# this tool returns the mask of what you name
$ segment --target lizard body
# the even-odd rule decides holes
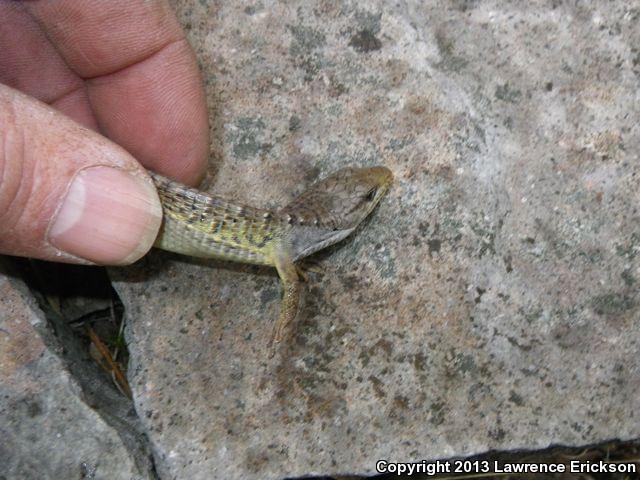
[[[163,210],[163,223],[155,247],[185,255],[276,267],[283,284],[283,295],[279,317],[275,325],[272,342],[275,347],[284,337],[285,328],[296,317],[300,293],[300,282],[295,262],[348,236],[375,207],[387,191],[393,180],[392,172],[385,167],[345,168],[314,184],[288,205],[277,211],[244,206],[183,185],[152,172],[150,174],[158,191]]]

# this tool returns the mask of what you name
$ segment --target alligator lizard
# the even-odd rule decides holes
[[[296,317],[300,292],[299,272],[295,262],[348,236],[379,202],[391,185],[393,178],[391,171],[384,167],[345,168],[316,183],[285,207],[276,211],[240,205],[183,185],[151,172],[151,176],[157,188],[163,209],[163,224],[155,244],[158,248],[186,255],[275,267],[283,284],[283,294],[279,317],[275,325],[271,343],[273,356],[276,345],[284,338],[286,326]]]

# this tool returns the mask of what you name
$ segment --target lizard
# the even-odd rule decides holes
[[[392,184],[393,174],[386,166],[360,168],[348,167],[337,171],[324,179],[314,184],[282,209],[274,210],[250,207],[181,184],[153,172],[149,172],[158,192],[163,211],[163,221],[154,246],[164,250],[191,256],[275,267],[282,283],[283,291],[279,316],[274,326],[270,343],[271,357],[285,335],[287,326],[296,318],[301,290],[301,272],[296,262],[347,237],[371,213]]]

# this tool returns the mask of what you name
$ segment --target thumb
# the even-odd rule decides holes
[[[43,103],[0,84],[0,253],[73,263],[126,264],[137,260],[152,246],[161,223],[161,207],[151,180],[130,154],[100,135],[79,125]]]

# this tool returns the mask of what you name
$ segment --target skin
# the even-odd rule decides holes
[[[61,0],[53,2],[35,0],[27,2],[0,1],[0,198],[0,253],[79,263],[121,264],[135,261],[150,248],[160,226],[158,199],[143,166],[190,185],[196,185],[204,174],[209,143],[206,101],[195,57],[172,11],[165,1],[117,0],[98,2],[83,0]],[[105,193],[86,196],[98,230],[102,217],[119,209],[122,217],[107,227],[112,230],[124,225],[118,243],[100,245],[105,236],[93,238],[85,225],[73,224],[73,209],[64,203],[75,179],[83,176],[105,187]],[[126,191],[139,189],[136,206],[115,204],[111,193],[114,188]],[[53,223],[65,213],[65,233],[59,234]]]

